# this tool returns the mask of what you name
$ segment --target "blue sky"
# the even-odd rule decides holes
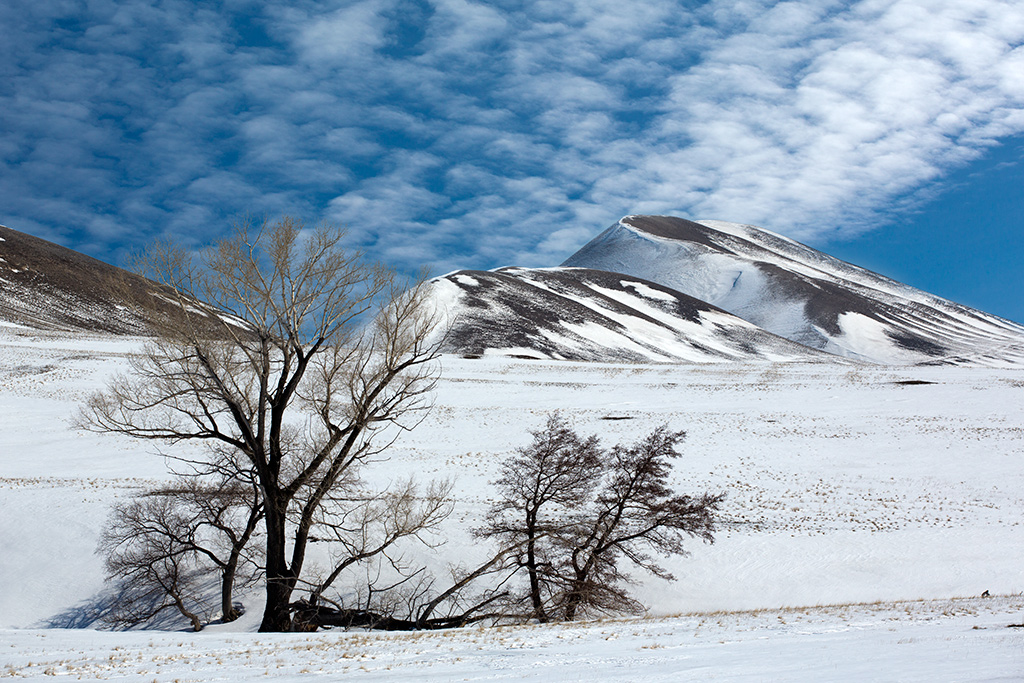
[[[381,0],[258,2],[247,0],[37,0],[31,3],[0,2],[0,69],[0,222],[110,261],[160,235],[199,245],[219,235],[243,212],[330,220],[348,227],[352,244],[403,270],[555,265],[625,213],[659,213],[757,224],[946,297],[1024,322],[1022,263],[1024,115],[1024,11],[1017,0],[714,1],[546,0]]]

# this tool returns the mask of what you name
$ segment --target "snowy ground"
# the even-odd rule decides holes
[[[592,622],[577,625],[506,627],[406,634],[327,633],[277,635],[203,633],[199,635],[159,632],[12,631],[5,633],[0,658],[0,677],[52,679],[63,675],[73,680],[234,681],[271,677],[287,680],[445,681],[533,680],[540,681],[993,681],[1021,680],[1024,629],[1006,627],[1010,616],[1024,613],[1024,599],[980,599],[711,614],[678,617]]]
[[[539,678],[549,680],[765,679],[770,680],[1024,680],[1024,629],[1006,628],[1024,618],[1024,371],[957,368],[893,368],[758,363],[705,366],[637,366],[446,358],[434,410],[424,424],[397,444],[391,460],[376,467],[372,477],[385,482],[413,471],[423,478],[455,476],[459,503],[448,530],[447,554],[469,560],[484,553],[467,534],[486,506],[498,463],[558,408],[584,433],[597,433],[607,444],[633,440],[661,423],[688,430],[684,459],[676,466],[682,491],[727,491],[726,520],[713,546],[692,544],[692,556],[668,562],[678,581],[668,583],[644,578],[636,590],[653,618],[577,626],[407,635],[327,634],[270,637],[215,628],[204,634],[59,630],[55,626],[92,626],[90,609],[103,594],[102,566],[93,549],[110,504],[166,477],[163,460],[136,443],[76,431],[67,423],[81,400],[124,366],[132,343],[102,337],[69,339],[0,327],[0,630],[0,676],[44,676],[47,668],[83,678],[122,677],[168,680],[242,679],[258,672],[306,677],[302,669],[333,676],[345,669],[381,679]],[[257,594],[249,596],[249,614],[232,629],[250,629],[259,610]],[[848,604],[860,606],[808,609],[802,606]]]

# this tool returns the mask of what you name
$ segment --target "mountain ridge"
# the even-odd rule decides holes
[[[629,215],[609,227],[557,267],[457,271],[431,281],[434,304],[449,320],[442,351],[469,356],[491,354],[567,360],[610,362],[706,363],[736,360],[866,362],[887,365],[943,365],[1024,366],[1024,326],[941,298],[841,260],[788,238],[754,226],[710,220],[692,221],[676,217]],[[0,323],[31,328],[139,335],[151,334],[150,322],[182,315],[169,289],[119,268],[33,236],[0,225]],[[221,326],[225,316],[201,304],[195,310]]]

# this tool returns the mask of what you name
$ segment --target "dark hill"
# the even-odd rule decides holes
[[[150,333],[148,321],[156,318],[173,321],[182,317],[181,309],[175,302],[171,290],[130,272],[37,237],[0,226],[0,321],[37,329],[69,330],[136,335]],[[213,311],[202,314],[212,321]],[[196,311],[206,308],[196,303]]]

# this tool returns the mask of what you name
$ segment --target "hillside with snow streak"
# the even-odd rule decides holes
[[[746,360],[795,361],[830,360],[828,355],[778,337],[716,307],[652,282],[601,270],[558,268],[544,269],[504,268],[493,271],[458,271],[432,281],[434,299],[450,323],[443,351],[473,356],[490,355],[582,361],[619,362],[686,362],[701,363]]]
[[[761,228],[720,221],[692,221],[668,216],[627,216],[591,241],[561,265],[608,270],[650,280],[720,308],[786,339],[839,356],[892,365],[937,364],[1008,366],[1024,364],[1024,326],[932,295],[853,265]]]
[[[245,325],[236,318],[187,296],[187,312],[183,311],[181,293],[128,271],[31,235],[0,226],[0,325],[38,330],[125,335],[150,334],[155,320],[172,327],[183,325],[201,326],[214,336],[224,334],[225,324],[237,330]]]

